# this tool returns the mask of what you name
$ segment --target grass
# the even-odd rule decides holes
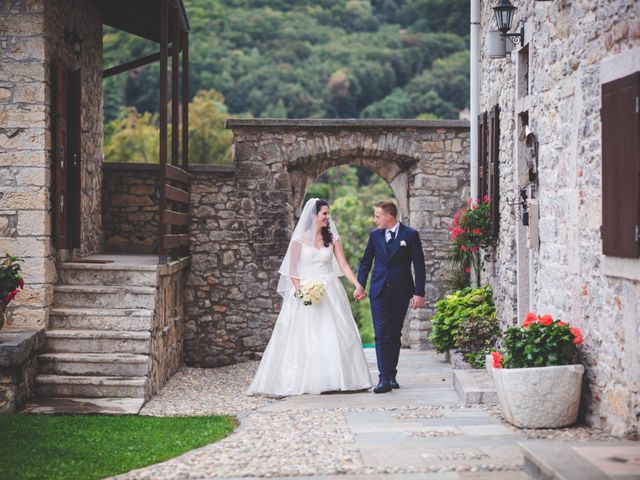
[[[222,439],[234,430],[237,423],[233,417],[219,416],[186,417],[102,416],[67,416],[0,414],[0,479],[42,479],[98,479],[115,475],[172,458],[185,452]]]

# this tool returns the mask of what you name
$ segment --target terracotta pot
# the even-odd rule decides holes
[[[576,422],[579,410],[582,381],[585,366],[579,364],[573,365],[513,369],[497,368],[492,369],[492,377],[494,381],[500,407],[503,414],[508,422],[520,428],[558,428],[568,426]]]

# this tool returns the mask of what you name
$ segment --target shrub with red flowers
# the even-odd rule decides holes
[[[18,257],[7,254],[0,265],[0,303],[7,305],[24,286],[24,282],[21,273],[21,261]]]
[[[458,276],[468,278],[472,266],[476,270],[477,284],[480,285],[480,272],[483,265],[483,260],[488,260],[488,249],[491,245],[490,226],[490,201],[486,195],[482,201],[469,199],[467,206],[458,211],[449,230],[452,249],[450,257],[457,265],[459,272]],[[484,259],[480,252],[484,251]]]
[[[504,334],[501,345],[500,352],[492,352],[493,360],[493,366],[497,368],[522,368],[565,365],[576,363],[577,358],[577,346],[583,343],[583,338],[579,329],[571,326],[565,322],[553,319],[551,315],[544,315],[539,317],[533,313],[528,313],[521,326],[509,328]]]

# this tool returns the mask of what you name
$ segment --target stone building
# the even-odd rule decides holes
[[[520,323],[528,310],[566,320],[584,331],[583,360],[587,370],[583,395],[584,416],[589,424],[610,430],[617,435],[637,438],[640,428],[640,248],[638,233],[640,222],[640,157],[638,99],[640,95],[640,3],[632,0],[569,0],[547,1],[522,0],[514,3],[516,8],[511,33],[525,32],[522,41],[506,54],[488,55],[497,38],[494,2],[481,1],[479,68],[480,72],[479,163],[479,192],[499,199],[495,213],[496,241],[493,261],[484,273],[484,279],[493,285],[500,318],[505,326]]]
[[[186,165],[187,158],[178,159],[175,153],[167,166],[167,85],[171,84],[171,108],[178,112],[178,97],[188,98],[188,25],[182,1],[171,0],[127,2],[120,0],[0,0],[0,254],[10,253],[25,260],[22,266],[26,287],[7,308],[7,325],[0,335],[9,335],[0,342],[0,411],[18,409],[34,392],[43,397],[148,397],[164,383],[182,361],[182,284],[184,261],[158,265],[158,254],[165,255],[170,247],[186,245],[187,235],[179,229],[188,222],[188,215],[176,205],[189,203],[188,192],[178,186],[188,181],[188,175],[177,164]],[[103,201],[103,115],[102,78],[159,59],[161,68],[161,131],[161,167],[156,184],[166,186],[153,205],[163,222],[156,231],[157,248],[152,257],[101,257],[106,243],[104,218],[111,219]],[[160,53],[104,71],[102,38],[104,24],[159,43]],[[169,54],[175,65],[181,65],[182,78],[174,67],[170,82],[167,78]],[[179,115],[173,115],[173,135],[187,131],[177,125]],[[187,110],[183,109],[182,126],[187,125]],[[122,245],[119,253],[129,253],[128,245]],[[34,360],[44,342],[44,353]]]

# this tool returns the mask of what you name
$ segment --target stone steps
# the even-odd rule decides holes
[[[58,330],[50,330],[45,333],[46,338],[45,353],[115,353],[148,354],[150,350],[150,332],[121,331],[105,330],[79,330],[62,329]]]
[[[495,386],[485,369],[453,369],[453,385],[458,395],[465,406],[476,405],[497,405],[497,395]]]
[[[49,324],[51,329],[94,330],[151,331],[153,316],[153,310],[147,309],[130,309],[108,308],[98,309],[74,307],[58,307],[50,309]]]
[[[46,353],[39,356],[39,373],[47,375],[109,376],[126,377],[146,376],[149,368],[149,357],[144,355],[121,353]]]
[[[156,288],[145,286],[140,287],[136,286],[92,285],[58,285],[54,287],[54,307],[111,308],[117,306],[118,308],[129,309],[133,308],[152,309],[155,307],[155,298]]]
[[[44,351],[38,358],[39,370],[35,380],[35,393],[37,397],[28,407],[27,411],[47,413],[93,413],[116,414],[137,413],[146,399],[149,379],[151,339],[158,281],[158,266],[153,264],[143,265],[128,263],[126,257],[117,263],[81,262],[62,263],[58,267],[60,285],[54,286],[54,305],[49,314],[49,330],[45,332],[46,341]]]
[[[146,377],[123,377],[55,375],[41,374],[35,378],[37,396],[62,398],[67,397],[85,397],[89,398],[102,397],[122,397],[145,398]]]
[[[157,284],[157,265],[136,265],[78,263],[63,263],[58,267],[59,283],[63,285],[99,285],[103,286],[120,285],[125,286],[129,285],[155,287]]]
[[[116,397],[91,398],[87,397],[83,398],[70,398],[36,397],[29,402],[21,412],[26,413],[51,414],[56,415],[61,414],[74,415],[89,414],[112,415],[137,415],[145,402],[144,398]]]

